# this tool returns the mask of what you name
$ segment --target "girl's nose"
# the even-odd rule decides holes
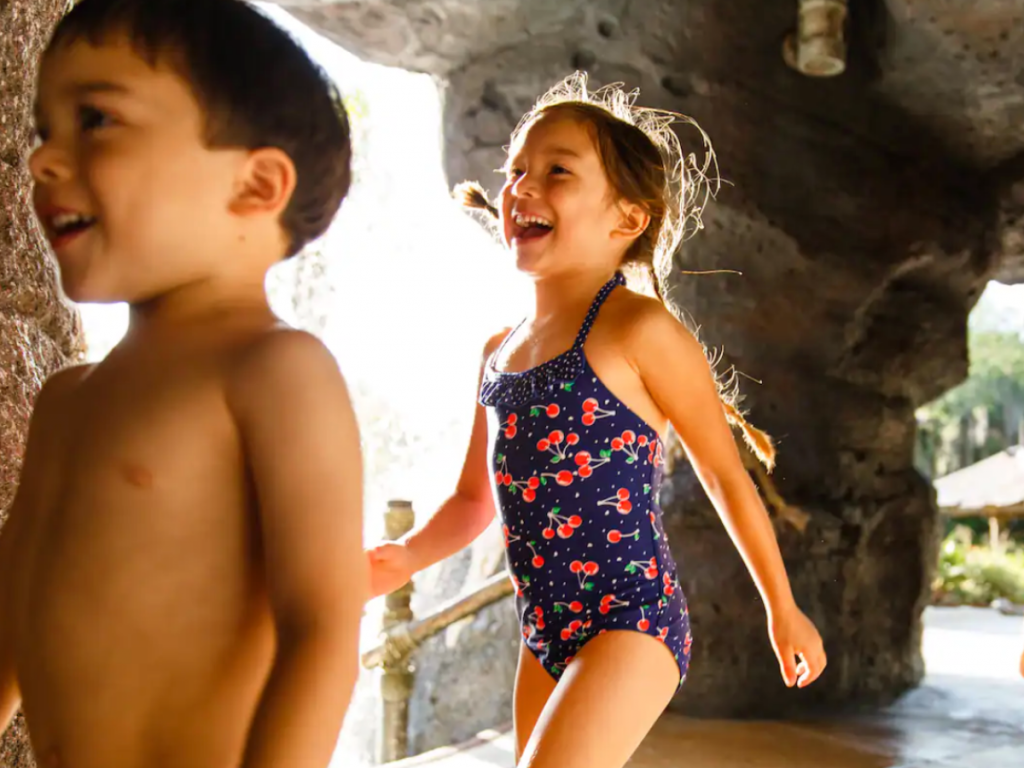
[[[523,173],[514,183],[512,189],[513,194],[518,197],[531,197],[536,195],[537,188],[537,184],[532,174],[528,173]]]

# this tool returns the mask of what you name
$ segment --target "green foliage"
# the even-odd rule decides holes
[[[346,93],[343,97],[343,103],[350,122],[355,131],[361,130],[362,126],[368,115],[368,102],[364,93],[360,90],[354,90]]]
[[[1016,331],[972,329],[969,336],[970,374],[968,380],[918,411],[917,467],[928,477],[939,476],[982,459],[1017,443],[1020,422],[1024,417],[1024,334]]]
[[[990,407],[1002,406],[1007,401],[1024,403],[1024,344],[1018,334],[1010,332],[978,331],[970,334],[970,375],[967,380],[922,410],[930,418],[949,420],[968,416],[977,406]]]
[[[1012,545],[1004,552],[995,552],[991,548],[974,545],[972,531],[964,527],[957,527],[942,543],[936,577],[933,583],[933,601],[939,604],[987,605],[997,598],[1005,598],[1024,605],[1024,548]]]

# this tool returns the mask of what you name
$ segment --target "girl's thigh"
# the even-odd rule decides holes
[[[517,763],[552,692],[556,686],[556,680],[546,671],[538,660],[525,644],[521,644],[514,693],[514,727]]]
[[[678,689],[680,672],[672,653],[662,642],[652,636],[630,631],[610,631],[590,639],[578,653],[548,697],[521,750],[518,768],[622,768],[662,713]]]

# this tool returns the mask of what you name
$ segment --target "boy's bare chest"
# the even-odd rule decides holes
[[[141,376],[134,380],[83,387],[64,404],[65,431],[51,456],[50,469],[59,473],[58,483],[69,489],[80,484],[92,485],[104,481],[121,481],[127,489],[170,491],[173,483],[187,479],[190,474],[220,460],[235,441],[233,424],[219,382],[210,377],[178,375],[168,372]]]
[[[48,430],[37,454],[26,456],[25,477],[34,492],[13,568],[19,573],[13,604],[19,675],[27,701],[79,700],[77,691],[95,693],[143,679],[153,691],[166,691],[169,684],[199,679],[251,623],[252,606],[262,593],[258,536],[242,451],[218,377],[167,372],[89,381],[64,398],[48,422],[61,428]]]
[[[201,567],[208,549],[213,567],[215,546],[239,546],[244,535],[247,492],[241,449],[220,387],[209,377],[182,376],[169,373],[111,382],[87,382],[64,400],[49,421],[61,427],[48,433],[38,453],[27,455],[23,482],[32,484],[35,509],[27,526],[28,548],[36,561],[32,570],[42,577],[37,586],[57,583],[41,575],[70,571],[88,574],[105,572],[104,578],[118,572],[128,579],[157,577],[153,563],[167,564],[175,553],[191,552],[191,567]]]

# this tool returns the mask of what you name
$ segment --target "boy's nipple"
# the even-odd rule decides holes
[[[153,484],[153,473],[142,465],[130,462],[126,462],[120,466],[120,473],[123,479],[130,485],[143,490],[151,488]]]

